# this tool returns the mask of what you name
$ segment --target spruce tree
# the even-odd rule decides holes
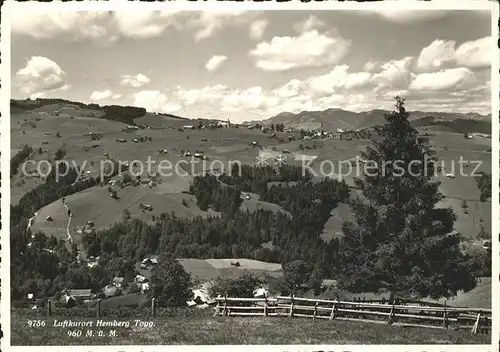
[[[429,296],[435,298],[454,296],[460,290],[468,291],[475,287],[476,282],[459,247],[463,237],[452,230],[456,217],[451,208],[436,208],[436,204],[443,198],[439,190],[439,182],[432,181],[436,167],[436,156],[429,146],[429,141],[410,125],[409,114],[405,111],[403,99],[396,97],[396,110],[385,116],[387,123],[378,130],[379,139],[373,141],[362,154],[363,179],[355,178],[355,184],[362,192],[364,200],[358,198],[350,204],[356,218],[354,222],[345,222],[343,226],[344,236],[340,251],[339,286],[352,292],[389,292],[397,296],[417,298]]]
[[[159,306],[162,307],[181,307],[186,305],[186,302],[192,298],[193,294],[190,289],[191,283],[191,278],[190,274],[186,272],[184,268],[171,254],[161,256],[160,262],[153,271],[152,280],[153,285],[151,295],[156,298]]]

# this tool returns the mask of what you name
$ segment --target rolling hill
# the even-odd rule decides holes
[[[365,112],[358,113],[336,108],[319,111],[303,111],[299,113],[283,112],[268,119],[262,121],[263,124],[283,124],[287,127],[298,129],[317,129],[321,127],[328,131],[335,131],[338,129],[363,129],[380,125],[385,123],[384,114],[390,113],[389,111],[377,109]],[[414,127],[436,127],[437,129],[460,133],[471,132],[475,132],[491,134],[491,114],[486,116],[475,113],[459,114],[461,113],[445,113],[414,111],[410,113],[410,118]]]
[[[35,161],[51,159],[57,149],[64,145],[67,151],[66,158],[80,165],[87,161],[87,171],[98,172],[98,163],[105,160],[104,153],[116,160],[146,160],[149,156],[158,161],[165,158],[174,163],[182,159],[181,150],[203,150],[210,159],[220,161],[226,166],[230,160],[238,160],[244,164],[254,164],[257,156],[263,151],[249,146],[251,141],[256,141],[269,152],[276,153],[288,149],[291,156],[307,155],[316,158],[310,167],[319,173],[322,162],[347,160],[359,154],[369,141],[361,140],[283,141],[292,134],[279,133],[275,139],[260,131],[243,128],[225,128],[213,130],[178,132],[178,128],[191,121],[178,116],[145,112],[142,116],[134,117],[135,123],[162,127],[157,130],[138,130],[131,133],[123,132],[123,122],[116,119],[107,119],[105,108],[94,104],[84,104],[55,99],[34,101],[12,101],[11,128],[13,153],[26,144],[43,151],[30,156]],[[151,222],[152,215],[139,212],[136,203],[141,199],[155,208],[169,212],[173,210],[180,216],[194,216],[203,214],[196,206],[195,201],[182,192],[187,190],[190,177],[167,177],[158,187],[151,189],[142,187],[119,190],[120,200],[116,201],[109,199],[106,189],[96,187],[67,198],[75,213],[72,226],[83,225],[88,220],[93,220],[100,229],[121,220],[123,210],[128,207],[133,214]],[[481,171],[491,172],[491,140],[484,138],[465,140],[461,134],[451,131],[458,128],[476,130],[490,124],[489,117],[476,114],[427,113],[417,111],[412,113],[413,123],[419,126],[430,126],[430,139],[444,164],[446,172],[450,171],[451,163],[459,158],[481,161]],[[446,197],[445,204],[453,207],[458,216],[456,228],[468,237],[477,233],[481,223],[488,229],[491,221],[490,203],[477,203],[479,192],[473,178],[457,175],[456,179],[447,180],[442,176],[441,190]],[[283,113],[265,121],[295,126],[300,125],[313,127],[322,121],[331,128],[355,128],[383,123],[384,109],[361,113],[355,113],[339,109],[329,109],[324,111],[304,112],[299,114]],[[67,224],[64,209],[57,202],[42,209],[33,227],[64,236]],[[41,179],[24,177],[19,174],[12,179],[12,203],[16,204],[21,196],[41,183]],[[341,206],[335,210],[331,220],[325,226],[325,238],[335,237],[339,233],[342,221],[351,217],[349,209]],[[264,209],[275,211],[284,211],[280,206],[260,201],[254,194],[250,199],[244,199],[241,208],[253,211]],[[148,135],[153,140],[146,143],[132,143],[131,138]],[[104,138],[94,142],[88,135],[93,131],[99,131]],[[464,214],[460,204],[464,200],[469,203],[468,214]],[[53,224],[43,223],[43,219],[50,214],[56,219]],[[201,164],[197,163],[187,172],[191,174],[200,171]],[[169,150],[168,156],[161,157],[157,151],[165,148]],[[315,146],[306,152],[299,149],[301,144]],[[129,143],[116,143],[117,138],[127,139]],[[343,178],[352,186],[352,175]],[[190,207],[181,205],[183,198]]]

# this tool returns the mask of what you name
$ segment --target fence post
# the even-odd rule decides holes
[[[217,304],[215,308],[215,311],[214,316],[218,316],[220,311],[220,304],[219,295],[217,298]]]
[[[47,316],[48,318],[52,316],[52,300],[49,299],[47,302]]]
[[[481,317],[481,313],[478,313],[475,323],[472,328],[471,333],[476,334],[477,334],[477,333],[479,329],[480,321]]]
[[[313,319],[316,319],[317,312],[318,302],[315,302],[314,310]]]
[[[224,314],[225,316],[229,316],[227,306],[227,295],[225,295],[224,298],[225,299],[224,306]]]
[[[446,307],[446,301],[445,299],[444,306],[443,323],[443,327],[444,329],[448,329],[448,313]]]
[[[291,302],[290,306],[289,317],[293,317],[293,312],[294,298],[292,293],[291,295]]]
[[[151,301],[151,303],[152,317],[155,318],[156,316],[156,299],[153,297]]]
[[[395,310],[395,299],[393,299],[392,304],[392,309],[391,309],[388,321],[388,325],[391,325],[392,324],[394,320]]]
[[[334,302],[332,308],[330,316],[330,320],[333,320],[335,318],[336,306],[336,302]]]
[[[265,295],[264,308],[264,316],[266,316],[267,318],[268,314],[268,304],[267,295]]]
[[[96,312],[97,318],[100,318],[101,316],[101,299],[98,299],[96,307]]]

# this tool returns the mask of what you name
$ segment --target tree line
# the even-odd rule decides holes
[[[19,151],[12,157],[10,162],[11,166],[10,176],[12,177],[16,175],[19,171],[19,168],[22,163],[27,160],[33,151],[32,147],[28,145],[24,145],[22,149]]]
[[[89,109],[103,111],[104,115],[100,117],[95,115],[95,117],[119,122],[128,124],[129,125],[135,125],[134,119],[144,116],[147,113],[145,108],[130,106],[125,106],[109,105],[101,106],[97,104],[87,104],[79,102],[75,102],[63,99],[53,98],[38,98],[35,100],[11,100],[10,105],[12,110],[31,110],[48,105],[57,104],[72,105],[82,109]]]

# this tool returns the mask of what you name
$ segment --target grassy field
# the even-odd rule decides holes
[[[480,231],[482,225],[488,232],[492,225],[491,220],[491,201],[482,202],[474,198],[466,200],[467,209],[462,208],[464,199],[458,198],[452,198],[448,197],[443,199],[437,206],[441,208],[446,208],[451,207],[455,213],[457,217],[454,227],[456,231],[460,232],[465,238],[472,241]],[[333,238],[339,238],[343,235],[341,229],[342,225],[344,221],[353,221],[354,217],[350,207],[346,204],[341,204],[331,211],[331,216],[326,223],[322,234],[320,235],[323,240],[328,241]],[[356,190],[352,190],[352,197],[362,196],[360,192]],[[458,181],[458,185],[453,186],[460,188],[461,186]],[[477,188],[476,186],[475,194],[479,195]],[[458,180],[445,180],[452,182],[457,181]]]
[[[429,298],[423,298],[422,301],[444,305],[446,301],[446,306],[475,308],[488,309],[492,309],[492,292],[491,277],[483,277],[474,289],[468,292],[459,292],[456,296],[446,300],[442,299],[437,300]],[[341,300],[364,299],[368,300],[372,299],[374,300],[389,299],[389,294],[363,293],[354,294],[335,288],[329,288],[318,297],[314,297],[312,293],[308,293],[310,298],[315,298],[334,299],[338,296]]]
[[[472,334],[467,331],[450,331],[434,329],[409,328],[393,327],[363,323],[339,321],[330,321],[283,317],[279,318],[274,317],[262,318],[216,317],[199,316],[193,317],[165,317],[144,321],[154,323],[153,327],[136,327],[134,320],[139,318],[117,318],[116,321],[128,321],[131,326],[114,328],[95,328],[96,319],[70,319],[74,321],[93,321],[94,327],[68,328],[54,327],[54,319],[61,321],[68,318],[52,318],[46,322],[46,327],[28,328],[28,321],[26,317],[13,312],[11,316],[12,325],[11,336],[11,344],[15,346],[24,345],[179,345],[206,345],[229,344],[235,345],[252,344],[262,345],[307,344],[335,345],[340,344],[491,344],[491,336],[486,334]],[[69,336],[77,330],[81,331],[81,337]],[[86,337],[87,331],[92,331],[94,337]],[[116,336],[110,336],[111,329],[116,331]],[[109,318],[103,318],[104,321],[114,321]],[[99,336],[100,330],[103,336]]]
[[[281,264],[270,263],[254,260],[240,258],[232,259],[204,259],[180,258],[179,261],[187,272],[196,280],[203,282],[222,276],[237,276],[242,274],[245,269],[256,273],[266,273],[275,276],[280,276],[282,272]],[[240,263],[240,267],[234,267],[229,263],[238,261]]]

